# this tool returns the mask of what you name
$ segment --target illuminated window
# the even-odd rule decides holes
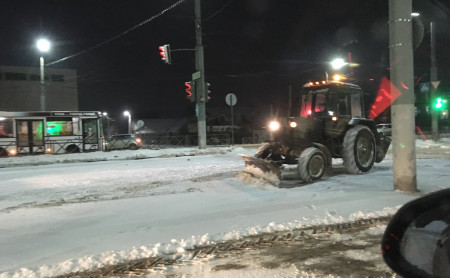
[[[327,97],[323,94],[316,94],[316,100],[314,110],[315,114],[316,113],[324,112],[326,110],[327,106]]]
[[[307,94],[309,95],[303,95],[301,101],[300,117],[307,117],[312,115],[312,94]]]
[[[56,118],[48,118],[46,126],[46,132],[47,136],[64,136],[73,135],[73,127],[72,118],[58,118],[54,117]]]
[[[12,119],[4,118],[0,118],[0,138],[11,137],[13,136],[13,121]]]

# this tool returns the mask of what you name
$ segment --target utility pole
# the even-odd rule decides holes
[[[292,86],[289,82],[288,85],[288,111],[287,116],[291,116],[292,102]]]
[[[44,67],[45,67],[44,58],[42,57],[40,57],[40,111],[46,111],[46,93]]]
[[[435,31],[434,29],[436,25],[432,22],[430,22],[430,30],[431,52],[431,62],[430,75],[430,79],[431,101],[432,105],[431,106],[432,128],[432,137],[434,141],[439,141],[438,116],[438,112],[435,106],[434,108],[434,103],[436,96],[435,92],[436,90],[432,82],[438,81],[437,78],[436,52],[436,48]]]
[[[202,40],[201,12],[201,5],[200,0],[195,0],[195,20],[196,42],[195,56],[196,64],[196,70],[200,75],[196,82],[196,95],[197,99],[196,106],[198,113],[197,117],[198,123],[197,127],[198,129],[198,141],[199,149],[205,149],[207,140],[206,135],[206,107],[205,77],[204,58],[204,54]]]
[[[415,134],[414,88],[413,68],[412,21],[411,17],[412,7],[412,0],[389,0],[389,33],[391,92],[395,89],[400,90],[400,96],[392,102],[391,113],[393,128],[392,139],[393,159],[393,175],[394,189],[399,191],[408,192],[417,192],[416,167]]]

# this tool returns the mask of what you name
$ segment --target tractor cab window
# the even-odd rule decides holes
[[[300,99],[301,100],[300,107],[300,117],[307,117],[312,115],[312,94],[303,94]]]
[[[314,115],[319,116],[328,116],[329,114],[329,97],[326,95],[321,93],[317,93],[316,95],[315,93],[315,100],[314,107],[313,112],[314,110]]]
[[[348,110],[348,104],[347,97],[344,95],[343,95],[337,98],[337,106],[336,104],[337,115],[341,116],[346,115],[350,115],[349,111]]]
[[[330,99],[329,95],[325,92],[317,92],[310,91],[309,93],[301,96],[300,117],[317,116],[321,117],[322,116],[328,116],[330,109]]]
[[[361,95],[359,94],[352,94],[351,97],[351,102],[352,104],[351,109],[351,113],[352,117],[364,117],[364,115],[361,103]]]

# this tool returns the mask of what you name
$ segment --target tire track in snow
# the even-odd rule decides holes
[[[244,264],[236,261],[237,256],[249,253],[253,256],[255,252],[261,255],[271,247],[284,248],[290,245],[296,245],[300,248],[304,247],[323,248],[328,249],[328,245],[332,245],[339,241],[351,240],[353,238],[342,234],[355,234],[362,233],[366,230],[377,227],[383,227],[387,224],[391,216],[367,219],[362,219],[352,222],[329,225],[322,225],[285,231],[255,235],[244,237],[237,240],[231,240],[219,243],[200,246],[193,249],[187,250],[181,254],[175,253],[159,256],[129,261],[114,265],[107,266],[84,272],[78,272],[59,276],[56,278],[127,277],[145,276],[156,271],[161,271],[168,277],[177,277],[176,270],[182,266],[186,266],[203,262],[215,260],[221,260],[221,264],[213,267],[212,271],[215,271],[246,268]],[[386,265],[384,269],[377,269],[372,262],[364,263],[364,260],[360,260],[358,267],[364,268],[369,272],[378,272],[387,275],[391,274]],[[305,265],[311,265],[315,267],[314,258],[307,258],[304,262]],[[266,262],[261,262],[262,267],[272,267]],[[347,251],[349,261],[353,253]],[[355,241],[353,245],[366,245]],[[354,250],[362,250],[361,247],[354,248]],[[305,250],[298,250],[299,254]],[[317,260],[318,263],[322,264],[321,260]],[[176,273],[164,273],[171,271]],[[316,240],[314,243],[308,242]],[[350,246],[347,250],[352,250]]]

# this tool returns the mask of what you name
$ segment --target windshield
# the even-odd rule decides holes
[[[324,90],[316,91],[310,91],[300,96],[300,100],[298,104],[299,108],[297,106],[297,112],[293,114],[296,116],[304,117],[313,116],[329,116],[335,113],[334,105],[335,99],[333,93],[327,93],[328,89]]]

